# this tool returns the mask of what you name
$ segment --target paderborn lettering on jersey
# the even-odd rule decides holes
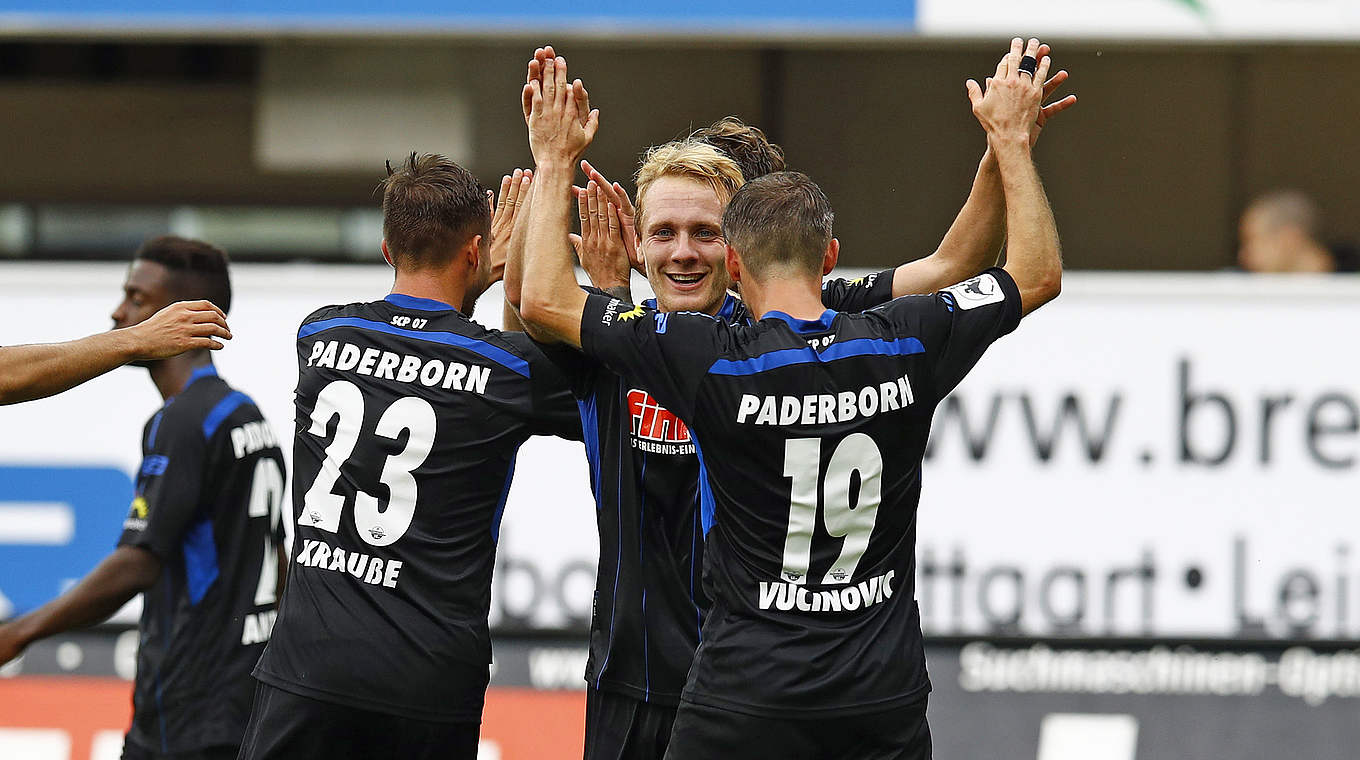
[[[317,341],[312,346],[307,366],[325,367],[403,383],[418,382],[427,387],[436,387],[484,394],[492,371],[488,367],[400,354],[371,347],[361,348],[349,343],[337,341]]]
[[[914,394],[908,376],[904,375],[897,379],[863,387],[856,391],[842,391],[836,394],[817,394],[798,396],[757,396],[743,393],[737,413],[736,423],[777,426],[804,425],[820,425],[846,422],[904,408],[914,402]]]

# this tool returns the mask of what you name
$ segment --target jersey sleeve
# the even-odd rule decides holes
[[[822,286],[822,304],[830,309],[845,312],[860,312],[886,303],[892,300],[892,286],[895,269],[889,269],[851,280],[837,278],[828,280]]]
[[[598,360],[571,346],[561,343],[539,343],[535,341],[537,347],[549,361],[553,363],[565,378],[575,398],[583,398],[590,395],[599,373],[604,369]],[[609,295],[605,292],[591,286],[580,286],[588,294]]]
[[[1021,318],[1020,294],[1014,280],[1003,268],[991,268],[973,278],[930,295],[911,295],[896,299],[871,311],[887,318],[902,335],[920,338],[930,363],[933,395],[938,401],[958,385],[992,343],[1015,329]]]
[[[590,294],[585,305],[581,326],[582,350],[615,372],[637,378],[660,402],[683,419],[689,419],[693,414],[698,388],[714,361],[718,359],[730,339],[728,326],[708,315],[694,312],[661,312],[626,303],[606,295]]]
[[[201,425],[187,415],[175,415],[173,406],[163,411],[160,420],[153,423],[148,433],[149,441],[138,475],[134,499],[118,546],[140,546],[149,550],[165,563],[176,556],[185,534],[196,516],[207,455],[207,443]]]
[[[536,343],[523,333],[502,333],[502,335],[529,364],[529,385],[528,408],[523,410],[530,434],[554,436],[578,441],[582,439],[580,418],[570,378],[559,364],[547,356],[542,345]],[[553,351],[560,350],[554,345]]]

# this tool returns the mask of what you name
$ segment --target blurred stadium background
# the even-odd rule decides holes
[[[294,325],[318,304],[378,298],[391,282],[377,252],[381,219],[374,190],[384,162],[414,150],[442,152],[471,167],[488,186],[530,159],[516,102],[524,62],[538,43],[558,44],[604,113],[592,162],[625,180],[642,149],[732,113],[764,128],[832,197],[847,271],[870,271],[931,252],[963,200],[985,141],[967,106],[962,81],[987,74],[1012,34],[1045,38],[1081,102],[1047,129],[1037,152],[1071,268],[1063,297],[995,348],[937,415],[920,516],[918,588],[935,691],[930,714],[939,758],[1170,760],[1184,758],[1353,758],[1360,743],[1360,481],[1359,281],[1352,275],[1274,276],[1233,273],[1239,215],[1252,196],[1286,186],[1318,202],[1327,243],[1359,241],[1360,6],[1350,0],[1119,0],[1026,4],[986,0],[564,3],[549,10],[408,0],[377,4],[234,0],[0,0],[0,345],[66,339],[106,328],[128,255],[143,238],[172,231],[224,245],[236,260],[235,340],[217,359],[225,377],[257,398],[280,433],[290,429]],[[504,526],[492,611],[497,650],[482,756],[514,760],[579,757],[582,691],[596,546],[580,447],[537,439],[525,449]],[[123,370],[50,400],[0,410],[0,619],[34,608],[90,569],[113,546],[128,504],[141,424],[160,402],[140,370]],[[106,626],[45,641],[0,673],[0,758],[116,759],[130,710],[136,603]],[[477,316],[499,323],[493,290]]]

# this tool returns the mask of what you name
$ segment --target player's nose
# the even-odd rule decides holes
[[[687,262],[697,260],[701,257],[692,238],[687,235],[681,235],[672,249],[670,258],[674,261],[683,261]]]

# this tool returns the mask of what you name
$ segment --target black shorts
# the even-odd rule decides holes
[[[665,755],[676,713],[675,706],[659,705],[605,690],[590,688],[587,693],[586,722],[584,760],[661,760]]]
[[[173,753],[160,753],[151,751],[132,742],[125,740],[121,756],[123,760],[233,760],[238,756],[239,748],[235,746],[224,746],[204,748],[185,752]]]
[[[447,723],[413,719],[326,702],[294,694],[263,683],[257,683],[251,715],[239,756],[240,760],[297,760],[301,758],[325,758],[329,760],[371,760],[375,758],[400,758],[407,760],[476,760],[481,724],[473,722]]]
[[[783,760],[930,760],[932,751],[930,733],[926,718],[926,699],[911,704],[872,713],[826,718],[784,718],[758,717],[683,701],[679,709],[666,758],[670,760],[695,760],[699,758],[779,758]]]

